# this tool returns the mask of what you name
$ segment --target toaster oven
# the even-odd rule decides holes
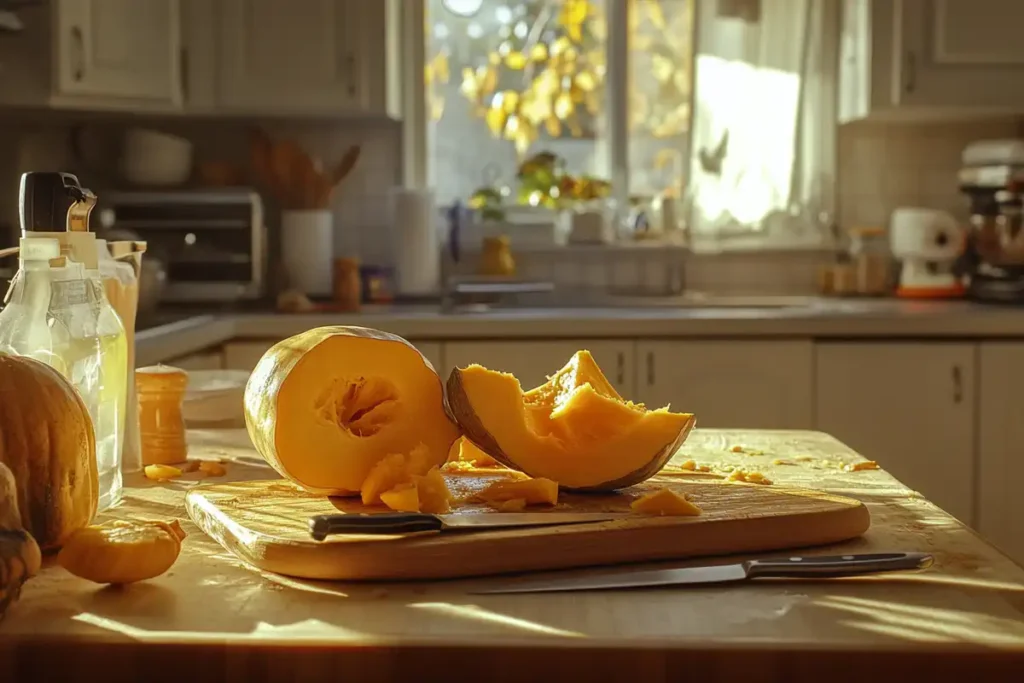
[[[164,263],[167,273],[166,283],[160,301],[174,303],[197,302],[226,302],[257,299],[263,297],[266,274],[266,231],[263,206],[259,194],[248,188],[235,189],[105,193],[99,197],[97,211],[103,230],[130,231],[147,242],[147,257],[158,258]]]

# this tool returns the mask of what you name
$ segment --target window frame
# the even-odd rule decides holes
[[[396,0],[401,43],[399,50],[402,100],[402,181],[406,186],[421,189],[432,189],[428,173],[428,123],[425,86],[423,76],[426,64],[426,0]],[[837,173],[838,168],[837,132],[839,37],[841,0],[813,0],[821,3],[821,65],[811,77],[816,79],[822,94],[812,125],[800,133],[804,148],[812,150],[801,163],[812,162],[823,179],[823,186],[818,189],[817,203],[833,223],[838,218]],[[628,20],[628,0],[605,0],[609,31],[605,49],[607,53],[606,110],[609,131],[605,147],[613,196],[620,206],[627,206],[630,193],[629,151],[630,147],[628,97],[616,95],[627,91],[630,75]],[[799,251],[833,249],[832,235],[822,234],[811,241],[784,242],[762,231],[734,236],[691,234],[691,248],[697,251],[721,252],[726,251],[756,252],[766,250]],[[686,176],[689,184],[693,161],[693,121],[698,86],[697,59],[700,53],[702,16],[707,4],[701,0],[691,0],[693,4],[692,33],[694,60],[690,98],[691,121],[686,134]]]

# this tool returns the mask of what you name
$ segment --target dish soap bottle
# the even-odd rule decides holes
[[[65,262],[63,268],[51,268],[48,315],[54,338],[62,341],[53,347],[53,354],[60,357],[60,364],[54,364],[77,388],[90,412],[95,430],[99,481],[99,511],[118,503],[122,492],[121,462],[127,397],[128,351],[124,326],[106,296],[99,270],[98,247],[94,234],[89,231],[89,216],[96,203],[96,195],[80,185],[75,175],[52,172],[35,172],[22,175],[20,198],[21,219],[24,238],[56,238]]]
[[[60,244],[56,239],[44,238],[21,238],[19,245],[19,269],[11,283],[4,300],[5,306],[0,313],[0,352],[31,357],[47,364],[66,375],[66,368],[62,358],[54,351],[63,348],[67,340],[60,336],[61,330],[50,328],[49,308],[51,293],[51,261],[60,256]]]

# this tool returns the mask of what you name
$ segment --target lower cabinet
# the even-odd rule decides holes
[[[1024,342],[992,342],[980,344],[980,396],[978,413],[979,431],[978,447],[979,467],[977,528],[987,539],[1020,564],[1024,566],[1024,500],[1019,489],[1024,477],[1024,422],[1021,415],[1021,406],[1017,403],[1024,385]]]
[[[767,429],[808,429],[813,426],[814,404],[813,368],[814,346],[811,340],[776,341],[772,340],[734,341],[641,341],[637,343],[637,399],[653,409],[670,404],[674,411],[696,413],[697,427]]]
[[[234,341],[226,343],[223,351],[225,369],[253,370],[266,351],[280,340],[246,340],[244,341]],[[410,340],[435,368],[439,370],[443,367],[442,343],[438,342],[426,342]]]
[[[224,346],[224,368],[234,370],[253,370],[266,351],[279,340],[247,340],[227,342]]]
[[[851,342],[847,343],[818,342],[816,352],[816,428],[836,437],[866,457],[878,461],[883,468],[964,523],[974,526],[975,456],[976,344],[928,342],[898,343]]]
[[[577,350],[586,349],[590,351],[608,379],[620,394],[627,398],[634,398],[634,351],[635,343],[631,340],[559,340],[555,341],[452,341],[444,344],[444,374],[446,378],[452,369],[476,363],[491,369],[512,373],[519,379],[524,390],[539,386],[566,363]]]

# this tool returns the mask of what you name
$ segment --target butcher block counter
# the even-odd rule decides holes
[[[710,465],[713,474],[735,466],[758,470],[778,484],[811,487],[863,501],[871,512],[872,528],[858,540],[802,553],[921,551],[934,555],[934,565],[922,572],[837,580],[801,581],[763,580],[703,587],[531,595],[477,595],[468,591],[504,581],[500,576],[428,583],[336,583],[303,581],[252,570],[192,524],[184,509],[185,493],[203,476],[197,473],[163,484],[130,477],[122,505],[102,517],[179,519],[188,534],[176,565],[162,577],[125,587],[98,587],[51,565],[29,583],[0,626],[0,681],[51,681],[78,674],[97,681],[361,681],[665,681],[669,680],[752,681],[925,680],[931,674],[969,676],[973,681],[1018,680],[1024,669],[1024,570],[956,520],[882,470],[843,468],[865,460],[830,436],[816,432],[696,430],[674,460]],[[190,432],[191,455],[228,461],[225,480],[271,479],[275,473],[259,464],[243,430]]]

